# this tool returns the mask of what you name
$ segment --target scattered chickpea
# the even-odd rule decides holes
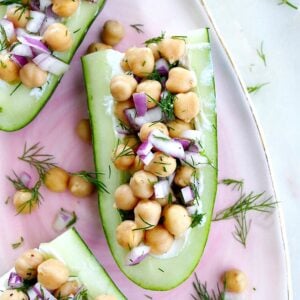
[[[69,271],[67,267],[60,261],[56,259],[50,258],[39,265],[37,270],[38,272],[38,282],[46,288],[46,289],[53,290],[57,289],[68,280],[69,275]]]
[[[191,167],[187,165],[182,165],[176,170],[176,174],[174,178],[174,182],[177,183],[175,184],[181,187],[184,187],[190,184],[191,180],[191,178],[195,170]]]
[[[50,190],[54,192],[64,192],[67,188],[69,179],[69,175],[66,171],[61,168],[57,167],[53,167],[48,170],[45,175],[44,182],[45,186]]]
[[[68,188],[72,195],[76,197],[82,198],[90,196],[94,191],[94,185],[90,182],[88,181],[84,178],[78,175],[71,175],[69,179],[68,186]]]
[[[156,129],[160,131],[164,134],[168,136],[169,134],[167,126],[164,123],[158,122],[154,123],[147,123],[143,124],[141,128],[139,134],[139,138],[140,136],[141,141],[146,141],[148,138],[151,132]]]
[[[109,45],[107,45],[103,43],[97,42],[98,43],[94,43],[90,44],[87,50],[87,53],[91,53],[99,51],[108,50],[106,49],[110,49],[113,48]]]
[[[9,7],[6,13],[6,18],[14,24],[14,27],[18,28],[19,27],[24,28],[30,18],[30,12],[28,8],[20,6],[21,5],[13,5]]]
[[[176,237],[181,235],[190,227],[191,223],[191,219],[185,207],[182,206],[177,204],[173,204],[171,205],[165,206],[163,210],[164,221],[164,225],[167,230]]]
[[[133,174],[133,175],[130,180],[129,184],[132,190],[134,195],[139,198],[146,199],[148,199],[153,195],[154,191],[153,185],[157,182],[157,177],[151,173],[147,172],[143,170],[140,170]]]
[[[116,189],[114,195],[116,207],[119,209],[126,210],[130,210],[134,209],[134,208],[138,202],[138,198],[134,195],[129,185],[127,184],[122,184]]]
[[[137,93],[144,92],[147,96],[147,108],[149,109],[155,107],[160,99],[161,92],[162,88],[160,82],[159,82],[155,80],[146,80],[138,84],[136,91]]]
[[[237,269],[232,269],[227,271],[226,271],[223,276],[222,281],[224,282],[225,288],[227,291],[235,293],[241,293],[245,291],[248,285],[248,281],[247,277],[245,273]]]
[[[40,264],[44,261],[44,257],[43,256],[38,250],[34,249],[30,249],[22,254],[22,255],[18,257],[15,263],[15,269],[17,274],[24,279],[29,280],[36,278],[37,274],[37,269]]]
[[[0,300],[27,300],[29,299],[27,295],[23,292],[17,289],[9,289],[2,292],[0,296]]]
[[[119,224],[117,228],[116,229],[116,238],[119,245],[128,250],[133,248],[139,245],[143,239],[144,235],[144,231],[143,230],[139,230],[137,225],[134,221],[128,220],[126,220]]]
[[[147,47],[150,48],[153,54],[155,61],[159,59],[160,59],[160,54],[159,50],[158,45],[157,43],[150,43],[152,44],[148,44]]]
[[[94,299],[97,300],[117,300],[117,298],[115,296],[111,295],[99,295]]]
[[[68,17],[74,14],[77,10],[80,4],[80,1],[78,0],[52,0],[53,5],[52,6],[52,11],[57,15],[60,17]]]
[[[140,158],[138,157],[140,156],[136,156],[133,164],[130,168],[130,172],[133,173],[137,172],[137,171],[145,169],[144,168],[144,164]]]
[[[200,110],[200,106],[198,97],[196,93],[192,92],[187,92],[189,93],[181,93],[176,95],[174,103],[174,113],[176,117],[188,123],[194,118],[197,116]]]
[[[176,159],[171,156],[168,155],[161,152],[154,152],[154,157],[150,163],[144,168],[145,170],[150,172],[157,176],[162,177],[166,177],[172,174],[176,169]]]
[[[48,74],[47,72],[42,70],[40,67],[35,64],[31,62],[28,63],[22,67],[19,73],[20,79],[23,84],[29,88],[41,87],[41,86],[45,84],[47,80]]]
[[[145,244],[148,245],[151,249],[151,253],[158,255],[160,255],[166,253],[171,247],[173,243],[174,239],[172,235],[161,225],[158,225],[152,229],[145,232]]]
[[[56,290],[55,289],[54,296],[58,299],[62,299],[66,298],[71,295],[76,295],[76,294],[80,287],[78,281],[74,280],[70,280],[72,281],[68,281],[63,284]]]
[[[176,120],[169,121],[167,124],[168,130],[169,128],[169,133],[170,137],[175,138],[180,138],[183,132],[187,130],[193,129],[191,123],[187,123],[179,119],[174,119]]]
[[[130,124],[128,120],[126,114],[125,116],[125,111],[126,109],[134,107],[134,104],[132,100],[128,100],[124,101],[115,101],[114,106],[114,113],[117,118],[123,123],[129,126]]]
[[[120,170],[128,170],[133,165],[135,158],[134,150],[125,144],[119,144],[115,150],[113,152],[112,156],[112,160],[116,168]]]
[[[116,101],[125,101],[129,99],[131,97],[137,86],[137,83],[134,77],[130,75],[122,74],[124,75],[118,75],[113,77],[110,84],[110,90],[112,95]]]
[[[150,48],[144,47],[145,48],[140,48],[132,47],[134,48],[129,48],[126,52],[122,64],[121,62],[122,67],[133,72],[135,75],[143,78],[148,76],[149,74],[153,72],[155,64],[154,56]]]
[[[13,61],[9,58],[9,55],[0,55],[0,79],[1,79],[9,83],[13,83],[19,80],[19,73],[20,67]]]
[[[69,30],[64,24],[58,23],[54,23],[49,26],[44,33],[43,37],[44,41],[49,47],[51,50],[56,51],[63,52],[68,50],[71,48],[73,41],[72,36]]]
[[[87,143],[91,143],[92,137],[91,129],[90,124],[90,123],[89,119],[81,119],[78,123],[76,127],[76,132],[77,134],[81,139],[82,140]]]
[[[172,93],[185,93],[189,91],[196,86],[196,83],[195,78],[193,72],[188,70],[181,67],[175,67],[170,70],[168,79],[166,82],[166,89]]]
[[[157,225],[160,219],[161,213],[161,207],[159,203],[154,200],[145,200],[147,199],[139,201],[134,210],[135,219],[135,223],[137,224],[139,228],[151,229]]]
[[[164,38],[158,45],[158,50],[162,57],[166,59],[171,64],[179,60],[184,56],[186,48],[185,41],[180,39]]]
[[[38,205],[38,202],[33,199],[34,195],[33,196],[32,192],[23,190],[18,190],[20,191],[16,191],[13,198],[13,203],[16,210],[19,213],[25,214],[30,213],[36,209]]]
[[[125,34],[125,30],[122,24],[119,22],[115,20],[110,20],[106,21],[103,27],[103,29],[101,33],[101,38],[104,43],[109,45],[114,46],[120,42],[123,38]]]

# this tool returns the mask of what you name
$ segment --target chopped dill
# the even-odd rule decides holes
[[[136,32],[140,34],[140,33],[144,33],[143,29],[141,28],[145,25],[141,24],[130,24],[130,28],[131,27],[136,30]]]
[[[147,45],[154,43],[158,43],[164,39],[165,37],[165,32],[161,32],[161,35],[157,37],[152,38],[145,41],[144,44]]]
[[[286,5],[292,8],[297,10],[298,8],[299,7],[287,0],[283,0],[279,3],[277,4],[280,5]]]
[[[248,94],[249,93],[254,93],[258,91],[263,87],[269,84],[269,82],[265,82],[265,83],[258,84],[256,85],[247,87]]]
[[[163,269],[159,268],[157,269],[161,272],[165,272]]]
[[[121,144],[120,143],[120,139],[118,139],[117,142],[117,144],[114,150],[113,155],[113,161],[115,161],[119,158],[126,156],[133,156],[135,155],[134,152],[131,147],[128,146],[128,141],[123,145],[123,149],[119,150],[118,149]],[[116,152],[119,151],[119,153]]]
[[[147,97],[151,99],[150,100],[157,104],[165,115],[168,121],[169,120],[173,120],[175,119],[174,112],[174,102],[176,99],[176,95],[171,94],[168,90],[162,97],[160,101],[158,101],[153,98],[149,95],[147,93]]]
[[[145,220],[139,215],[139,216],[143,223],[147,224],[146,225],[145,227],[141,227],[133,229],[132,231],[143,230],[147,230],[152,228],[156,226],[152,224],[151,224]]]
[[[203,219],[205,215],[206,214],[198,213],[197,212],[191,216],[192,219],[191,228],[193,228],[202,223]]]
[[[10,94],[11,97],[19,88],[22,84],[21,81],[12,91]]]
[[[78,33],[81,29],[81,28],[76,29],[78,30],[73,31],[73,35],[74,34]]]
[[[246,242],[251,225],[251,220],[248,221],[246,217],[246,211],[243,211],[235,217],[236,224],[235,226],[235,230],[232,234],[234,238],[246,248]]]
[[[22,246],[24,242],[24,238],[21,236],[19,241],[16,242],[11,244],[12,248],[12,249],[16,249]]]
[[[0,27],[0,51],[2,51],[8,48],[9,44],[7,37],[6,32],[3,26],[1,24]]]
[[[236,190],[241,191],[243,190],[244,183],[244,180],[240,180],[228,178],[224,179],[219,182],[221,183],[228,186],[232,185],[232,190],[238,189]]]
[[[263,40],[260,45],[260,47],[261,48],[257,49],[256,48],[257,54],[261,59],[263,62],[266,68],[266,65],[267,67],[266,56],[263,49]]]

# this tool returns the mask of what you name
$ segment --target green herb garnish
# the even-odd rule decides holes
[[[145,32],[140,28],[144,26],[143,24],[131,24],[130,27],[131,27],[137,31],[137,33],[140,33],[138,34],[143,33]]]
[[[256,50],[258,55],[262,60],[265,66],[267,66],[266,57],[266,56],[263,49],[263,40],[260,45],[260,49],[258,49]]]
[[[277,4],[280,5],[287,5],[292,8],[297,10],[298,8],[299,7],[287,0],[283,0],[279,3]]]
[[[193,228],[202,223],[203,219],[205,215],[206,214],[198,213],[197,212],[191,216],[192,219],[191,228]]]
[[[12,249],[16,249],[22,246],[24,242],[24,238],[21,236],[19,241],[16,242],[11,244],[12,248]]]
[[[149,39],[144,42],[145,45],[148,45],[154,43],[158,43],[164,39],[165,37],[165,32],[162,32],[160,36]]]
[[[242,191],[244,185],[244,181],[243,180],[239,180],[229,178],[225,179],[224,179],[219,182],[221,183],[228,186],[232,185],[233,186],[232,188],[233,190],[237,189],[238,191]]]
[[[263,87],[269,84],[269,82],[264,82],[266,83],[259,84],[252,86],[247,87],[248,94],[249,93],[254,93],[261,89]]]

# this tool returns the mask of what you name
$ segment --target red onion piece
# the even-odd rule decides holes
[[[47,8],[52,5],[52,1],[50,0],[42,0],[38,1],[40,2],[40,10],[43,11]]]
[[[40,9],[40,1],[38,0],[30,0],[29,5],[30,3],[30,8],[34,11],[39,11]]]
[[[168,136],[164,134],[159,130],[155,129],[156,130],[153,130],[149,136],[149,140],[157,150],[159,150],[171,156],[176,158],[183,159],[185,158],[185,155],[183,147],[181,143],[177,141],[172,139]]]
[[[180,142],[183,147],[184,150],[187,150],[191,143],[189,140],[178,138],[174,138],[174,140]]]
[[[22,287],[24,282],[23,283],[23,278],[16,273],[15,272],[11,272],[8,279],[8,287],[13,288],[13,289]]]
[[[28,173],[23,171],[22,173],[21,171],[20,178],[20,179],[25,186],[28,187],[29,187],[29,185],[31,181],[32,177],[31,179],[30,173],[29,175]]]
[[[128,121],[133,129],[135,130],[139,130],[140,126],[138,125],[137,124],[135,120],[137,115],[137,113],[135,109],[136,108],[129,108],[124,111],[124,112],[126,116]]]
[[[167,177],[170,187],[175,177],[175,171],[174,173]]]
[[[150,122],[154,122],[159,121],[162,119],[163,115],[160,107],[159,106],[155,106],[157,107],[147,110],[147,111],[144,116],[138,117],[135,118],[135,123],[139,126],[141,127],[144,124]]]
[[[197,144],[193,143],[189,146],[188,151],[198,153],[201,151],[201,147]]]
[[[200,140],[202,135],[200,131],[198,130],[187,130],[185,131],[181,134],[182,139],[183,138],[184,138],[195,141],[199,141]]]
[[[155,64],[155,68],[158,72],[159,74],[163,76],[167,76],[169,71],[169,65],[167,61],[165,59],[161,58],[157,60]]]
[[[45,288],[39,283],[36,283],[35,285],[30,288],[27,292],[27,294],[29,298],[29,300],[55,300],[58,299],[54,297],[50,291],[49,291]]]
[[[130,134],[130,130],[129,130],[123,126],[121,125],[123,124],[119,123],[116,125],[116,132],[121,135],[126,135]]]
[[[146,94],[142,92],[143,93],[134,93],[133,96],[133,101],[136,109],[137,115],[138,116],[144,116],[147,111],[147,98]]]
[[[15,43],[17,44],[13,44],[12,48],[10,52],[10,53],[14,55],[18,55],[20,56],[32,58],[33,57],[33,53],[30,46],[23,44],[19,44]]]
[[[48,16],[47,15],[41,27],[40,32],[41,34],[45,34],[44,33],[49,26],[55,23],[57,23],[57,20],[55,18]]]
[[[160,198],[164,198],[168,196],[170,188],[169,181],[167,180],[162,180],[154,184],[154,188],[155,198],[159,199]]]
[[[137,151],[137,155],[141,156],[145,156],[152,150],[153,146],[147,139],[146,141],[145,141],[138,147]]]
[[[15,35],[15,31],[14,26],[12,22],[6,19],[2,19],[1,21],[0,19],[0,26],[2,26],[5,32],[7,39],[9,40]]]
[[[187,186],[183,188],[182,187],[181,192],[182,196],[185,203],[187,203],[193,200],[194,200],[194,194],[190,186]]]
[[[22,28],[18,28],[17,27],[16,32],[17,37],[28,37],[32,39],[37,40],[39,41],[43,39],[43,37],[42,36],[34,35],[29,33],[25,30]]]
[[[154,156],[155,155],[151,152],[148,153],[148,154],[144,156],[144,155],[139,156],[142,161],[145,165],[149,165],[149,163],[153,160]]]
[[[129,252],[126,258],[126,265],[131,266],[138,264],[147,257],[150,252],[150,247],[143,245],[133,248],[130,252]]]
[[[41,52],[42,53],[46,53],[50,54],[50,50],[47,48],[45,44],[44,44],[39,40],[38,39],[27,36],[18,36],[18,39],[22,44],[27,45]]]
[[[12,54],[11,59],[21,67],[22,67],[27,64],[28,61],[26,57],[17,55],[13,55]]]
[[[55,75],[59,76],[63,74],[68,70],[69,66],[69,65],[50,55],[45,53],[42,53],[34,58],[33,61],[33,62],[39,66],[42,70],[47,71]]]
[[[205,163],[206,165],[208,161],[206,157],[203,156],[198,153],[187,151],[185,153],[185,158],[182,160],[185,162],[189,165],[195,168],[201,168]]]
[[[44,13],[37,11],[30,11],[30,19],[26,25],[26,28],[29,32],[36,33],[39,31],[44,21],[45,17],[46,17]]]
[[[59,211],[56,216],[53,224],[53,228],[56,232],[60,232],[68,228],[77,222],[77,217],[74,211],[72,212],[66,210],[62,208]]]

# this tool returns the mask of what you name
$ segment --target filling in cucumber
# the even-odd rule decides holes
[[[99,207],[104,231],[114,258],[125,275],[142,287],[155,290],[168,290],[178,285],[190,275],[196,266],[203,252],[208,235],[216,191],[217,181],[217,155],[215,98],[209,39],[207,29],[194,31],[186,37],[157,38],[147,41],[149,48],[138,48],[130,49],[124,54],[111,50],[86,56],[82,59],[93,133],[93,139],[96,169],[104,175],[98,176],[107,186],[109,193],[99,192]],[[164,59],[159,59],[156,54],[156,48]]]

